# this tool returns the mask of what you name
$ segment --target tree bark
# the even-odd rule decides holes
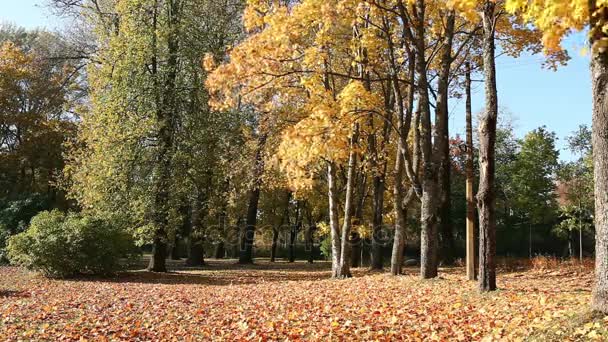
[[[328,162],[327,166],[328,188],[329,211],[330,225],[330,229],[332,252],[331,259],[332,257],[332,277],[335,278],[339,277],[341,251],[341,247],[339,223],[337,194],[336,173],[335,164],[332,162]]]
[[[207,199],[204,193],[200,189],[192,206],[190,235],[188,241],[188,257],[186,261],[186,266],[200,266],[204,265],[204,245],[203,247],[204,240],[202,236],[203,234],[203,222],[206,215],[206,211]]]
[[[407,208],[405,198],[403,182],[404,169],[403,156],[400,152],[402,146],[398,146],[397,151],[395,165],[393,191],[394,197],[395,229],[391,259],[391,275],[398,275],[402,273],[403,258],[403,254],[405,243],[405,233],[407,212]],[[413,191],[410,191],[409,197],[413,197]],[[399,140],[398,145],[402,144]]]
[[[474,152],[473,148],[472,119],[471,86],[471,76],[470,63],[467,62],[465,67],[466,69],[465,80],[466,102],[466,166],[466,200],[467,204],[466,211],[466,262],[467,280],[476,280],[475,263],[475,211],[474,188],[474,175],[473,162]]]
[[[242,244],[239,259],[239,264],[249,264],[253,263],[253,249],[256,225],[257,223],[258,207],[260,195],[261,180],[264,166],[263,155],[263,151],[266,141],[267,135],[263,133],[259,137],[257,149],[255,158],[253,174],[254,180],[253,188],[250,190],[248,207],[245,228],[242,238]]]
[[[421,216],[421,259],[420,278],[426,279],[437,277],[437,251],[438,245],[437,236],[438,210],[439,204],[437,193],[438,178],[432,152],[432,133],[427,74],[425,53],[426,49],[425,38],[425,0],[416,0],[416,31],[415,44],[417,56],[416,61],[416,70],[418,81],[417,85],[420,114],[420,146],[422,158],[422,193]]]
[[[391,52],[392,74],[392,83],[397,111],[399,138],[397,142],[397,148],[395,160],[393,192],[394,197],[393,209],[395,218],[394,235],[391,258],[391,275],[398,275],[402,273],[403,258],[405,243],[405,235],[407,212],[407,206],[410,202],[405,200],[404,176],[406,175],[407,168],[411,167],[408,177],[413,184],[410,189],[409,198],[412,199],[415,193],[414,189],[417,185],[415,179],[417,172],[416,162],[409,161],[406,157],[409,156],[407,140],[410,133],[410,129],[414,127],[414,139],[415,150],[417,151],[419,136],[418,132],[419,116],[417,112],[414,120],[412,120],[415,87],[414,83],[416,74],[415,61],[415,54],[408,50],[408,78],[409,82],[407,96],[407,100],[402,94],[397,77],[396,62],[392,47],[392,42],[389,38],[388,43]]]
[[[384,193],[385,193],[385,171],[380,175],[374,176],[373,183],[374,190],[373,191],[373,207],[372,230],[372,247],[370,269],[375,270],[383,270],[383,248],[385,241],[383,226]],[[385,170],[386,166],[384,166]]]
[[[452,50],[455,21],[455,16],[453,11],[449,11],[446,15],[445,32],[444,30],[440,66],[437,83],[438,87],[437,94],[434,137],[434,155],[436,159],[435,163],[438,168],[438,199],[440,204],[439,211],[439,231],[441,239],[441,253],[443,264],[452,264],[454,260],[455,246],[451,216],[451,185],[450,181],[451,163],[449,144],[449,111],[448,107],[449,97],[449,84],[452,60]]]
[[[495,149],[498,108],[496,81],[495,56],[495,2],[487,1],[484,6],[483,13],[483,56],[485,84],[485,114],[479,121],[479,166],[480,170],[479,189],[477,196],[477,203],[479,215],[480,242],[479,253],[479,289],[483,292],[496,290],[496,266],[495,262],[496,246],[495,188]]]
[[[276,255],[278,240],[279,235],[279,231],[277,228],[273,228],[273,232],[271,248],[270,261],[271,262],[275,262],[276,260]]]
[[[316,228],[316,223],[309,221],[308,226],[308,228],[306,234],[306,249],[308,252],[308,257],[307,262],[311,264],[314,262],[314,231]]]
[[[357,163],[357,154],[355,150],[355,146],[358,140],[359,130],[358,124],[354,124],[353,132],[351,137],[347,176],[346,192],[345,196],[344,213],[343,223],[341,235],[341,248],[340,265],[337,276],[339,278],[353,277],[350,271],[351,247],[351,241],[350,239],[352,223],[353,196],[355,183],[355,174]]]
[[[595,200],[595,227],[596,231],[595,248],[595,282],[592,299],[592,309],[608,314],[608,193],[605,189],[608,189],[608,53],[595,47],[593,51],[591,63],[591,71],[593,102],[593,123],[592,132]],[[591,18],[591,27],[596,27],[598,23],[608,23],[608,9],[603,8],[599,14]],[[602,39],[606,39],[608,35],[596,29],[591,38],[591,46]],[[596,1],[590,0],[590,13],[596,12]]]
[[[289,262],[291,263],[295,262],[295,244],[299,230],[301,229],[302,223],[302,213],[301,204],[298,200],[296,207],[296,217],[295,223],[291,228],[290,232],[289,253]]]
[[[358,232],[352,232],[350,236],[351,254],[351,260],[350,267],[355,268],[360,267],[362,263],[361,252],[362,254],[362,240]]]

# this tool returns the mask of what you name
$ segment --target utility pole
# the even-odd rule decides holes
[[[474,234],[475,228],[475,212],[474,189],[473,151],[472,120],[471,89],[471,67],[468,61],[465,66],[466,70],[465,80],[466,96],[466,166],[466,198],[467,206],[466,229],[466,271],[468,280],[476,280],[475,265],[475,238]]]

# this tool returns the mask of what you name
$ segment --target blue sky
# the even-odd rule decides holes
[[[513,114],[515,135],[521,138],[527,132],[545,124],[549,130],[555,131],[559,138],[558,145],[562,159],[568,160],[573,158],[565,148],[565,138],[581,124],[591,124],[591,90],[588,58],[580,55],[582,36],[567,42],[566,47],[570,49],[572,59],[567,66],[555,71],[541,69],[542,56],[523,56],[518,59],[499,57],[497,61],[497,70],[499,105]],[[61,20],[50,13],[46,0],[1,0],[0,22],[9,22],[30,28],[41,27],[56,29],[61,27]],[[450,117],[451,135],[464,134],[464,99],[460,100],[453,99],[450,104],[451,112]],[[473,91],[473,109],[476,114],[483,109],[483,83],[475,83]]]

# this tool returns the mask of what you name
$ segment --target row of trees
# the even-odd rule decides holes
[[[567,58],[559,42],[571,29],[591,28],[592,64],[594,91],[594,139],[597,240],[597,284],[594,297],[594,308],[606,310],[606,246],[603,225],[604,209],[601,197],[603,186],[603,128],[606,55],[605,19],[607,7],[603,1],[488,1],[459,1],[439,2],[422,0],[377,2],[336,1],[328,3],[311,0],[292,3],[250,1],[243,18],[249,36],[230,52],[230,60],[217,68],[207,81],[217,108],[233,107],[242,101],[268,116],[292,124],[282,132],[282,142],[279,148],[280,162],[292,188],[304,189],[321,180],[327,183],[332,244],[333,276],[348,278],[350,261],[349,241],[357,197],[359,174],[369,171],[371,177],[380,179],[372,193],[382,194],[386,177],[386,163],[392,153],[395,164],[392,181],[395,225],[395,237],[392,273],[400,273],[403,233],[407,208],[416,199],[420,201],[421,249],[421,278],[431,278],[437,275],[439,236],[443,245],[451,245],[450,228],[448,102],[450,95],[462,91],[462,78],[473,68],[482,71],[485,82],[485,111],[479,120],[479,186],[477,197],[480,230],[479,249],[479,282],[482,292],[496,289],[496,150],[498,107],[495,60],[497,42],[502,52],[516,56],[525,51],[540,52],[542,41],[550,65],[555,67]],[[345,174],[341,221],[339,217],[336,171],[343,166]],[[528,221],[533,222],[542,216],[538,208],[547,202],[529,202]],[[524,198],[536,193],[540,189],[526,188],[517,192]],[[531,173],[523,176],[535,176],[533,164],[522,166]],[[534,23],[539,30],[529,27],[528,22]]]
[[[581,230],[584,210],[589,214],[590,202],[565,190],[566,201],[557,203],[554,192],[556,171],[566,189],[576,183],[590,185],[589,172],[594,171],[597,281],[593,307],[607,312],[607,243],[604,189],[606,182],[604,97],[606,61],[604,24],[608,5],[603,1],[571,1],[485,0],[296,1],[168,0],[52,0],[55,10],[72,17],[83,32],[72,36],[61,58],[39,58],[24,45],[5,44],[1,52],[11,62],[0,65],[18,81],[16,93],[36,89],[22,86],[21,80],[41,78],[44,90],[58,89],[57,106],[46,100],[33,123],[23,122],[34,109],[9,109],[13,100],[35,96],[6,92],[7,121],[3,120],[3,157],[15,159],[4,182],[30,188],[64,189],[75,208],[98,219],[118,222],[143,244],[154,246],[149,270],[166,272],[165,259],[183,237],[188,243],[188,264],[203,263],[203,246],[213,240],[222,256],[231,227],[239,229],[239,262],[253,262],[256,231],[261,223],[273,227],[288,226],[291,251],[298,233],[305,232],[309,244],[314,233],[329,235],[333,277],[349,277],[357,240],[371,241],[371,269],[383,269],[384,227],[392,226],[391,274],[400,275],[408,233],[417,232],[420,240],[420,277],[435,278],[440,260],[449,263],[456,257],[458,213],[465,203],[461,190],[466,169],[470,176],[474,158],[478,165],[479,285],[482,292],[496,289],[496,237],[517,225],[528,227],[531,255],[533,228],[560,222],[556,229],[573,241],[572,231]],[[547,66],[556,68],[568,59],[559,44],[565,33],[590,26],[594,92],[593,169],[589,164],[588,132],[571,146],[581,153],[579,163],[558,167],[554,135],[541,127],[517,142],[508,128],[498,129],[495,54],[547,53]],[[467,153],[457,153],[461,144],[449,137],[449,99],[467,97],[467,119],[471,119],[470,82],[472,73],[485,77],[485,111],[479,116],[476,154],[472,153],[472,134],[467,134]],[[27,149],[26,126],[51,121],[64,126],[44,136],[52,142],[28,142],[60,150],[46,152],[52,165],[35,156],[44,149]],[[280,231],[272,227],[273,257]],[[470,247],[476,244],[471,229],[465,236]],[[562,220],[550,215],[562,204]],[[82,37],[90,37],[94,44],[82,44]],[[3,196],[24,192],[18,188]],[[468,201],[470,223],[473,203]],[[66,117],[72,107],[77,116]]]

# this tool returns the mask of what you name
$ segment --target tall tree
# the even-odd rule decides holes
[[[496,245],[495,191],[494,185],[495,177],[495,149],[498,108],[496,81],[495,52],[496,4],[492,1],[486,1],[483,7],[483,63],[485,83],[485,113],[479,121],[479,165],[480,169],[479,190],[477,196],[479,215],[480,244],[479,251],[479,287],[482,292],[496,290],[496,263],[495,259]]]
[[[471,81],[471,67],[468,61],[465,67],[465,90],[466,102],[465,106],[466,116],[466,162],[465,166],[466,180],[466,200],[467,204],[466,209],[466,270],[468,280],[476,280],[475,261],[475,210],[474,187],[474,152],[473,139],[472,116]]]

